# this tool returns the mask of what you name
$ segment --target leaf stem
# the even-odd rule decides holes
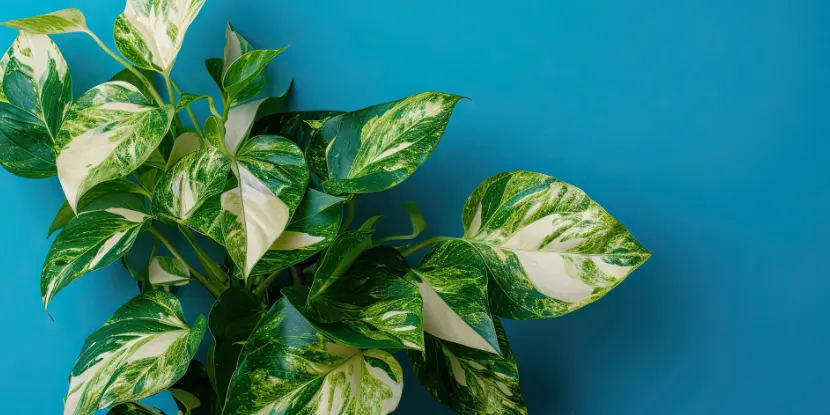
[[[205,137],[199,123],[196,118],[190,106],[185,107],[185,108],[196,130],[200,137]],[[171,79],[170,80],[174,90],[181,96],[182,92],[176,83]],[[212,98],[209,97],[209,103],[211,107],[213,107]],[[215,111],[215,108],[212,109]]]
[[[150,233],[154,235],[159,241],[166,246],[169,251],[189,269],[192,275],[208,289],[208,291],[216,297],[220,295],[222,291],[222,287],[219,287],[193,268],[182,256],[167,238],[162,235],[159,231],[152,227],[147,228]]]
[[[225,271],[221,267],[198,243],[194,234],[185,226],[179,224],[178,228],[180,232],[185,238],[194,250],[200,263],[207,273],[210,276],[223,283],[226,282],[228,278]]]
[[[414,253],[427,246],[443,241],[458,239],[454,237],[436,236],[423,241],[417,244],[410,248],[400,251],[404,257],[408,256]]]
[[[98,36],[94,34],[91,30],[87,30],[86,32],[102,49],[105,52],[131,72],[145,84],[155,100],[161,107],[164,103],[151,81],[146,78],[141,72],[137,70],[134,66],[123,59],[116,54],[105,45]]]
[[[290,277],[294,285],[302,285],[302,283],[299,274],[297,270],[294,266],[290,266],[289,269]]]
[[[357,195],[352,195],[354,196],[347,201],[347,214],[338,232],[342,232],[347,230],[352,223],[355,217],[355,203],[359,196]]]
[[[278,271],[271,274],[257,286],[253,293],[257,296],[259,296],[266,292],[269,287],[278,276],[281,271]]]

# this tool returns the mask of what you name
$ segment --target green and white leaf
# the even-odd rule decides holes
[[[242,350],[238,368],[232,379],[223,415],[273,414],[343,414],[382,415],[390,413],[396,409],[402,393],[402,372],[399,364],[390,353],[376,349],[364,350],[335,343],[309,323],[287,298],[283,298],[275,304],[259,324]]]
[[[115,40],[116,46],[123,56],[137,66],[165,73],[171,68],[182,45],[187,30],[198,14],[206,0],[127,0],[126,8],[122,14],[117,17],[114,29]]]
[[[58,176],[68,201],[73,210],[77,210],[77,202],[87,191],[99,183],[123,177],[131,173],[148,159],[164,138],[174,114],[172,106],[157,107],[145,98],[137,88],[125,82],[117,81],[99,85],[82,95],[72,107],[57,137],[57,144],[60,149],[57,158]]]
[[[120,208],[142,212],[145,210],[145,191],[137,184],[127,179],[123,178],[99,184],[92,188],[78,202],[78,214],[95,211],[100,211],[112,208]],[[55,218],[50,226],[48,236],[65,226],[76,214],[65,200],[57,212]]]
[[[494,414],[515,415],[526,415],[528,412],[525,406],[519,383],[518,368],[504,330],[499,320],[495,318],[494,322],[502,356],[495,355],[446,341],[428,334],[426,335],[426,353],[408,352],[413,373],[437,400],[455,412],[464,415]]]
[[[413,271],[412,276],[418,286],[423,302],[424,331],[438,338],[494,354],[501,353],[493,322],[487,302],[487,281],[486,266],[475,248],[465,241],[452,240],[436,244],[424,257]]]
[[[57,46],[45,35],[20,32],[13,44],[0,61],[0,80],[3,92],[0,97],[0,165],[13,174],[29,178],[39,178],[50,177],[56,175],[55,156],[55,143],[57,135],[72,102],[72,79],[65,61]]]
[[[222,88],[224,92],[225,99],[234,104],[238,103],[251,98],[259,93],[265,85],[263,73],[269,63],[278,55],[287,48],[274,50],[254,50],[243,54],[226,66],[224,61],[223,64]]]
[[[121,404],[110,409],[107,413],[107,415],[165,415],[164,412],[157,408],[138,402],[131,402],[129,403]]]
[[[203,99],[213,99],[208,95],[200,95],[188,93],[181,94],[177,103],[177,111],[182,110],[187,108],[197,101]]]
[[[196,152],[202,149],[202,143],[200,138],[195,132],[187,132],[177,137],[175,140],[166,164],[166,170],[167,170],[188,154]]]
[[[226,43],[224,51],[223,68],[223,73],[227,71],[230,66],[243,55],[255,50],[253,46],[229,23],[226,24]]]
[[[156,214],[168,217],[179,222],[186,223],[197,210],[209,199],[220,194],[224,191],[227,177],[230,171],[230,160],[222,153],[212,148],[193,152],[185,156],[163,175],[156,185],[152,203],[152,210]]]
[[[155,290],[139,295],[117,310],[103,326],[88,337],[69,378],[69,391],[65,399],[64,415],[90,415],[98,410],[146,398],[167,389],[183,376],[203,337],[206,323],[202,315],[193,327],[189,327],[185,321],[180,303],[176,297],[163,291]]]
[[[230,155],[234,155],[243,142],[249,138],[252,127],[255,121],[276,112],[282,102],[283,97],[273,97],[269,98],[265,98],[238,106],[230,109],[228,119],[225,124],[224,135],[224,144],[225,148]]]
[[[340,115],[329,120],[322,126],[322,138],[327,144],[326,155],[329,179],[322,184],[327,192],[334,194],[379,192],[399,184],[412,174],[428,157],[437,145],[449,120],[454,107],[461,97],[449,94],[428,92],[419,94],[397,101],[379,105]]]
[[[206,368],[198,360],[192,360],[184,376],[168,389],[176,402],[179,411],[177,415],[215,415],[217,402]]]
[[[69,8],[42,15],[15,20],[8,21],[0,23],[5,26],[29,33],[46,35],[79,32],[88,32],[84,15],[80,10],[73,8]]]
[[[154,286],[183,286],[190,282],[191,278],[190,272],[186,265],[180,260],[173,257],[159,256],[155,256],[150,264],[149,271],[149,277],[150,283]]]
[[[549,176],[533,172],[515,171],[495,175],[481,184],[468,199],[463,212],[465,238],[483,257],[490,275],[489,295],[492,312],[513,319],[533,319],[561,316],[599,299],[651,256],[623,226],[581,190]]]
[[[252,271],[253,275],[269,274],[306,260],[330,245],[336,236],[342,223],[344,199],[326,194],[309,188],[303,200],[292,217],[284,232],[279,236]]]
[[[222,84],[224,61],[222,58],[210,58],[205,61],[205,67],[209,74],[216,84],[220,91],[224,95],[224,90]]]
[[[373,339],[395,342],[395,348],[404,348],[423,350],[423,334],[422,303],[419,293],[418,287],[404,278],[410,270],[405,258],[392,247],[381,246],[364,251],[344,273],[332,276],[318,272],[315,276],[314,283],[307,301],[307,315],[321,322],[342,322],[353,330]],[[343,256],[350,256],[349,252],[336,251],[343,244],[337,244],[327,251],[325,260],[329,262]]]
[[[83,275],[104,267],[114,262],[130,249],[138,235],[149,225],[151,217],[142,212],[123,208],[109,208],[102,211],[95,211],[82,214],[71,220],[54,241],[47,255],[42,270],[40,287],[44,306],[48,308],[51,299],[62,289]]]

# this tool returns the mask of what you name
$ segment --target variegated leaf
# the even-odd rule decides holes
[[[167,161],[165,170],[167,170],[188,154],[201,150],[202,144],[200,137],[195,133],[191,132],[187,132],[182,134],[176,138],[170,151]]]
[[[165,216],[185,224],[195,212],[209,199],[223,192],[230,169],[230,161],[223,153],[211,148],[187,154],[161,177],[156,186],[152,202],[152,209],[155,214]]]
[[[222,88],[224,92],[225,99],[234,104],[242,102],[244,98],[250,99],[261,91],[264,86],[264,81],[263,72],[269,63],[286,48],[276,50],[254,50],[241,55],[231,63],[227,65],[223,72],[222,81]],[[223,68],[225,64],[223,61]]]
[[[252,271],[253,275],[269,274],[284,269],[289,266],[302,262],[330,245],[337,234],[342,223],[344,199],[326,194],[312,189],[308,189],[304,198],[284,231],[272,245]]]
[[[256,264],[282,234],[303,197],[308,181],[308,170],[301,152],[293,142],[279,136],[259,136],[244,142],[237,151],[230,166],[238,180],[237,186],[209,200],[188,219],[186,224],[199,232],[209,236],[226,247],[231,258],[243,271],[244,278],[248,277]]]
[[[183,376],[203,337],[206,323],[202,315],[193,327],[189,327],[185,321],[180,303],[176,297],[166,292],[156,290],[144,293],[134,298],[117,310],[103,326],[88,337],[69,378],[69,391],[65,399],[64,415],[90,415],[98,410],[146,398],[167,389]]]
[[[187,30],[198,14],[206,0],[128,0],[124,11],[116,20],[114,30],[116,47],[124,56],[136,66],[164,73],[169,73],[183,42]]]
[[[419,293],[418,287],[404,278],[410,270],[405,259],[398,251],[390,247],[381,246],[364,251],[343,274],[330,275],[319,272],[315,273],[314,283],[307,301],[307,314],[321,322],[341,322],[355,331],[374,339],[389,341],[395,344],[394,348],[404,348],[423,350],[423,335],[422,302]],[[330,263],[344,257],[349,257],[352,253],[338,250],[345,245],[336,243],[327,251],[325,261]]]
[[[151,85],[153,82],[153,72],[149,70],[141,68],[134,68],[133,69],[141,74],[141,78],[135,74],[131,69],[123,69],[111,78],[109,81],[121,81],[126,82],[134,86],[146,97],[152,97],[152,94],[148,86],[148,81]]]
[[[59,152],[57,158],[58,176],[69,204],[76,210],[78,199],[90,189],[99,183],[126,176],[146,161],[164,138],[174,114],[172,106],[156,107],[135,87],[125,82],[117,81],[99,85],[82,95],[72,107],[57,137]]]
[[[165,415],[164,412],[157,408],[138,402],[131,402],[129,403],[121,404],[110,409],[107,413],[107,415]]]
[[[205,65],[206,69],[213,80],[224,97],[224,90],[222,85],[222,81],[224,62],[223,58],[210,58],[205,61]]]
[[[487,301],[487,281],[486,266],[475,248],[465,241],[452,240],[436,244],[425,256],[413,271],[412,276],[418,286],[423,302],[424,331],[438,338],[495,354],[501,353]]]
[[[72,102],[72,79],[65,61],[58,48],[46,35],[20,32],[12,46],[0,61],[0,80],[3,92],[0,98],[0,165],[15,175],[31,178],[41,178],[54,176],[56,172],[55,159],[55,140]]]
[[[329,179],[322,184],[327,192],[334,194],[379,192],[399,184],[412,174],[428,157],[437,145],[449,120],[454,107],[461,97],[449,94],[428,92],[416,95],[397,101],[379,105],[340,115],[329,120],[322,126],[322,139],[328,144],[326,154]]]
[[[1,24],[5,26],[29,33],[46,35],[79,32],[88,32],[84,15],[80,10],[73,8],[69,8],[38,16],[3,22]]]
[[[177,415],[218,415],[216,397],[211,385],[207,370],[198,360],[192,360],[184,376],[168,389],[175,400],[179,411]]]
[[[185,109],[190,106],[197,101],[203,99],[208,99],[212,98],[208,95],[200,95],[188,93],[182,93],[179,97],[177,104],[177,111]]]
[[[496,355],[442,340],[427,333],[426,338],[426,353],[410,351],[409,358],[414,373],[436,399],[455,412],[464,415],[495,414],[514,415],[524,415],[528,413],[524,403],[519,383],[518,368],[504,330],[499,320],[494,318],[495,327],[502,356]]]
[[[154,286],[183,286],[190,282],[191,276],[190,272],[186,265],[180,260],[173,257],[159,256],[155,256],[150,263],[149,272],[149,277],[150,283]]]
[[[282,102],[283,97],[272,97],[262,99],[241,105],[231,109],[228,115],[228,119],[224,126],[224,146],[226,150],[230,155],[234,155],[238,149],[249,136],[253,125],[255,121],[276,112]]]
[[[137,211],[144,211],[146,193],[139,185],[129,180],[123,178],[99,184],[86,193],[78,202],[78,214],[95,211],[100,211],[112,208],[120,208]],[[65,200],[49,228],[49,236],[56,231],[64,227],[76,214]]]
[[[223,68],[223,73],[238,59],[245,54],[255,50],[253,46],[229,23],[226,24],[226,43],[224,51]]]
[[[123,208],[109,208],[102,211],[95,211],[82,214],[72,219],[54,241],[47,255],[42,271],[40,287],[44,306],[48,307],[49,303],[56,293],[83,275],[106,266],[118,260],[132,245],[139,234],[149,225],[151,217],[142,212]]]
[[[481,184],[468,199],[463,212],[465,238],[483,257],[490,275],[489,294],[491,308],[494,313],[512,319],[533,319],[561,316],[599,299],[651,256],[623,226],[581,190],[549,176],[533,172],[515,171],[495,175]]]
[[[390,413],[397,407],[402,391],[402,370],[393,356],[384,351],[374,349],[364,350],[335,343],[306,320],[286,297],[275,304],[258,325],[245,345],[240,356],[239,367],[232,379],[223,415],[273,414],[337,414],[382,415]]]

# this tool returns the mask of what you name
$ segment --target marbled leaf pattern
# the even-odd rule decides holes
[[[132,245],[137,237],[149,224],[151,217],[142,212],[121,208],[109,208],[102,211],[95,211],[81,214],[69,222],[53,243],[47,255],[42,270],[40,286],[44,306],[48,307],[49,303],[56,293],[86,273],[102,268],[118,260]]]
[[[330,119],[322,127],[322,139],[328,144],[326,154],[329,179],[322,184],[327,192],[334,194],[379,192],[390,188],[402,182],[422,165],[438,144],[455,106],[461,97],[443,93],[426,92],[397,101],[366,108],[358,111],[343,114]]]
[[[239,368],[232,379],[223,415],[273,414],[305,414],[382,415],[390,413],[397,407],[402,391],[402,370],[393,356],[382,350],[362,350],[336,343],[312,326],[286,297],[276,303],[260,322],[243,348],[239,362]]]
[[[99,85],[82,95],[70,110],[57,137],[58,154],[57,159],[58,175],[67,200],[74,210],[80,197],[97,184],[128,175],[146,161],[164,138],[174,114],[172,106],[156,107],[134,86],[125,82],[115,81]]]
[[[29,33],[46,35],[79,32],[88,32],[84,15],[80,10],[73,8],[69,8],[38,16],[8,21],[0,23],[5,26]]]
[[[490,277],[489,300],[493,313],[512,319],[533,319],[561,316],[599,299],[651,256],[623,226],[581,190],[549,176],[533,172],[515,171],[495,175],[484,182],[472,193],[464,208],[463,219],[466,240],[476,248],[484,259]]]
[[[56,138],[72,102],[72,79],[65,61],[57,46],[46,35],[20,32],[13,44],[0,61],[0,81],[2,88],[0,99],[0,165],[13,174],[29,178],[41,178],[54,176],[56,172],[55,158]]]
[[[190,271],[182,261],[173,257],[159,256],[155,256],[150,263],[149,272],[149,279],[152,286],[182,286],[190,282],[191,276]]]
[[[94,187],[80,198],[77,206],[79,214],[88,212],[105,210],[111,208],[120,208],[137,211],[145,211],[145,191],[137,184],[125,178],[101,183]],[[56,231],[64,227],[76,214],[65,200],[49,228],[49,236]]]
[[[116,20],[114,30],[116,47],[126,58],[138,67],[149,69],[164,73],[170,70],[182,45],[187,30],[200,11],[206,0],[127,0],[125,10]]]
[[[269,63],[278,55],[287,48],[273,50],[254,50],[241,55],[230,64],[223,62],[223,65],[227,65],[222,77],[222,88],[225,95],[225,99],[234,104],[241,102],[243,98],[250,99],[261,91],[264,86],[264,77],[260,77]]]
[[[494,319],[495,327],[502,356],[496,355],[442,340],[427,333],[426,338],[426,353],[410,351],[409,358],[413,372],[437,400],[452,410],[463,415],[497,414],[512,415],[524,415],[528,413],[520,390],[518,369],[504,330],[498,319]]]
[[[65,399],[64,415],[90,415],[98,410],[146,398],[167,389],[183,376],[203,337],[206,323],[202,315],[191,328],[185,321],[180,303],[176,297],[163,291],[155,290],[139,295],[117,310],[103,326],[88,337],[69,377],[69,391]]]
[[[152,204],[152,209],[154,213],[186,224],[193,214],[209,199],[222,193],[225,188],[226,178],[230,171],[230,160],[222,153],[212,148],[209,148],[187,154],[167,171],[156,184]]]

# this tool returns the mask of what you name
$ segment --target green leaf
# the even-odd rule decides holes
[[[471,348],[445,341],[430,335],[426,336],[426,353],[408,352],[413,372],[437,400],[455,412],[465,415],[492,414],[524,415],[528,413],[524,403],[519,385],[518,369],[504,330],[499,320],[494,321],[502,356],[495,355]]]
[[[126,179],[122,178],[100,184],[92,188],[78,202],[78,214],[88,212],[105,210],[111,208],[121,208],[138,211],[144,211],[145,204],[144,199],[145,192],[137,184]],[[76,215],[68,203],[64,201],[50,227],[48,237],[56,231],[64,227]]]
[[[0,23],[1,25],[5,26],[29,33],[46,35],[79,32],[88,32],[84,15],[80,10],[73,8],[69,8],[38,16],[8,21]]]
[[[173,108],[168,105],[160,108],[154,105],[135,87],[125,82],[118,81],[101,84],[82,95],[72,107],[57,137],[57,143],[60,149],[57,158],[58,176],[69,204],[76,210],[78,200],[90,189],[99,183],[123,177],[131,173],[148,159],[164,138],[174,114]]]
[[[144,293],[134,298],[117,310],[103,326],[88,337],[69,378],[69,391],[66,397],[64,415],[89,415],[98,410],[146,398],[167,389],[183,376],[204,335],[205,319],[201,315],[192,329],[186,324],[179,301],[174,295],[157,290]]]
[[[417,284],[423,300],[424,330],[433,336],[494,354],[500,353],[499,346],[487,301],[487,277],[485,264],[473,246],[464,241],[452,240],[436,244],[424,257],[411,275]]]
[[[149,273],[149,277],[150,283],[154,286],[183,286],[190,282],[191,278],[190,272],[186,265],[180,260],[173,257],[157,256],[150,262]]]
[[[241,56],[229,65],[223,73],[222,82],[223,89],[226,97],[232,104],[237,101],[242,92],[253,85],[257,85],[257,80],[270,62],[286,48],[275,50],[257,50],[246,53]],[[246,93],[252,97],[257,94]]]
[[[428,92],[416,95],[397,101],[379,105],[340,115],[329,120],[322,126],[322,139],[328,144],[326,155],[330,178],[322,184],[327,192],[334,194],[379,192],[391,188],[405,180],[427,159],[437,145],[449,120],[453,109],[461,97],[449,94]]]
[[[228,119],[224,125],[224,136],[223,144],[228,154],[234,155],[245,140],[249,137],[252,126],[255,121],[267,115],[272,114],[278,109],[282,101],[281,97],[263,98],[262,99],[241,105],[230,110],[228,115]]]
[[[195,102],[202,99],[208,99],[212,98],[208,95],[200,95],[188,93],[184,93],[179,96],[179,100],[177,104],[177,111],[185,109],[190,106]]]
[[[465,231],[464,239],[474,246],[484,259],[490,276],[489,295],[492,312],[513,319],[533,319],[561,316],[599,299],[651,256],[623,226],[581,190],[549,176],[533,172],[515,171],[495,175],[482,183],[472,194],[464,207],[463,220]]]
[[[255,50],[253,46],[229,23],[226,24],[226,43],[224,51],[223,68],[223,73],[237,60],[243,55]]]
[[[177,162],[174,166],[161,177],[156,186],[151,206],[154,213],[180,222],[186,223],[205,202],[212,197],[220,194],[224,191],[227,177],[230,171],[230,161],[224,154],[214,149],[210,148],[190,153]]]
[[[212,238],[227,248],[230,257],[243,271],[244,278],[248,277],[256,264],[270,248],[283,232],[303,197],[308,181],[308,171],[302,153],[296,145],[287,139],[276,136],[258,136],[244,142],[237,151],[231,164],[231,168],[238,180],[236,187],[210,199],[192,214],[186,224],[195,230]]]
[[[107,415],[165,415],[164,412],[157,408],[138,402],[131,402],[129,403],[121,404],[112,408],[111,410],[107,412]]]
[[[141,92],[143,96],[148,98],[153,96],[147,84],[132,71],[129,69],[123,69],[115,75],[109,80],[110,82],[117,81],[121,81],[126,82],[136,87]],[[152,84],[154,83],[153,76],[153,72],[147,69],[137,68],[133,68],[140,73],[145,80]]]
[[[335,238],[331,245],[323,256],[318,262],[312,287],[312,292],[319,295],[328,291],[337,278],[347,271],[358,257],[365,251],[373,247],[372,238],[374,230],[356,230],[343,232]]]
[[[222,94],[224,95],[224,89],[222,85],[222,81],[224,62],[223,58],[210,58],[205,61],[205,65],[206,69],[211,77],[214,81]]]
[[[225,128],[220,118],[215,116],[209,116],[205,122],[204,134],[207,141],[212,147],[226,153],[224,142],[225,140]]]
[[[178,415],[216,415],[216,397],[209,379],[206,369],[199,361],[193,360],[184,376],[171,387],[170,386],[169,391],[175,400],[179,410]]]
[[[109,208],[102,211],[95,211],[82,214],[71,220],[54,241],[46,257],[41,276],[41,291],[44,307],[48,307],[49,303],[56,293],[84,274],[104,267],[118,260],[132,245],[139,234],[149,225],[151,217],[142,212],[121,208]]]
[[[209,368],[213,370],[219,402],[223,403],[231,378],[237,367],[237,362],[242,348],[257,324],[262,318],[266,311],[249,291],[240,287],[233,287],[224,291],[216,301],[211,310],[209,318],[209,328],[215,340],[212,362]]]
[[[196,17],[204,4],[206,0],[127,0],[126,8],[122,14],[117,17],[114,28],[114,33],[116,46],[123,56],[137,66],[163,73],[168,73],[174,62],[183,42],[187,29]]]
[[[346,272],[333,277],[317,274],[307,304],[307,315],[321,322],[341,322],[367,337],[395,342],[395,348],[408,348],[423,351],[423,336],[422,303],[419,293],[418,287],[404,278],[410,270],[404,257],[392,247],[380,246],[368,250],[362,253]],[[328,261],[330,255],[340,254],[330,249],[326,255]]]
[[[20,32],[12,46],[0,61],[0,77],[3,93],[0,97],[0,165],[13,174],[29,178],[44,178],[56,175],[55,156],[55,140],[72,102],[72,79],[65,61],[57,46],[45,35]]]
[[[284,231],[272,245],[252,271],[252,275],[258,275],[269,274],[306,260],[330,245],[338,233],[343,217],[343,199],[310,189],[308,189],[304,198]]]
[[[165,171],[167,170],[188,154],[201,150],[202,144],[200,137],[195,132],[186,132],[176,138],[173,145],[165,167]]]
[[[315,413],[336,414],[388,414],[396,409],[402,393],[402,370],[393,356],[381,350],[364,350],[336,343],[309,323],[286,297],[275,304],[262,320],[249,338],[240,355],[239,366],[231,382],[223,415],[236,415],[278,413],[287,415]]]

